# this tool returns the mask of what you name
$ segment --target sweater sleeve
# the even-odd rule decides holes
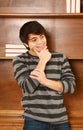
[[[29,65],[26,65],[24,61],[18,56],[16,57],[14,57],[13,60],[14,76],[18,84],[23,90],[24,94],[25,92],[30,93],[34,93],[34,92],[37,88],[39,86],[39,82],[38,81],[33,79],[29,77],[30,72],[29,71]]]
[[[76,84],[75,81],[75,77],[72,71],[68,60],[64,54],[63,56],[62,69],[61,80],[63,87],[63,92],[61,93],[74,93],[75,88]]]

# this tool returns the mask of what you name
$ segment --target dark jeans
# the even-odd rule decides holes
[[[23,130],[69,130],[69,126],[68,123],[64,123],[57,125],[53,125],[49,123],[38,121],[30,118],[26,118],[24,121],[24,126]]]

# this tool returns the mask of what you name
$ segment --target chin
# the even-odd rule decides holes
[[[41,52],[41,50],[36,50],[39,52]]]

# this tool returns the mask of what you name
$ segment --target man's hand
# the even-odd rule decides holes
[[[61,82],[60,81],[56,81],[48,79],[43,71],[42,72],[38,70],[35,69],[35,70],[31,72],[30,77],[37,80],[38,82],[44,86],[46,86],[51,89],[55,91],[62,92],[63,90],[63,86]]]
[[[30,77],[37,80],[37,82],[38,80],[40,84],[44,85],[46,81],[46,76],[44,72],[42,70],[42,72],[36,69],[32,71],[30,75]]]
[[[40,60],[46,63],[50,60],[51,56],[51,54],[47,48],[47,46],[42,50],[40,51],[42,52],[39,52],[34,49],[35,53],[36,53]]]
[[[38,64],[35,69],[36,70],[40,70],[38,71],[44,72],[46,65],[46,63],[50,60],[51,56],[51,54],[48,50],[46,46],[44,49],[39,52],[34,48],[35,53],[36,53],[40,60],[39,60]]]

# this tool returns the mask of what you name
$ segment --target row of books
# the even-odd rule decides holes
[[[66,0],[66,12],[69,13],[80,13],[81,11],[81,4],[83,0]]]
[[[22,44],[6,44],[5,47],[5,56],[9,57],[13,57],[21,54],[22,53],[26,52],[27,51],[26,47]]]

